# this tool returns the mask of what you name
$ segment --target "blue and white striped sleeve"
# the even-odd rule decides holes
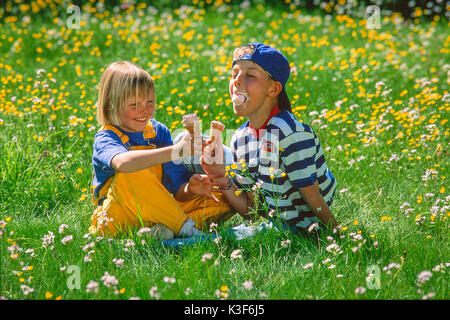
[[[280,141],[280,147],[282,148],[281,159],[285,167],[287,176],[295,188],[301,188],[313,185],[317,180],[317,171],[315,162],[317,147],[314,133],[302,131],[295,131]]]

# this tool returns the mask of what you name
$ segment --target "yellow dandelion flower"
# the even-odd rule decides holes
[[[382,218],[381,216],[381,221],[383,221],[387,220],[388,217],[387,216],[383,216]]]
[[[270,175],[270,179],[272,180],[276,177],[273,175],[274,174]]]
[[[242,190],[236,190],[235,193],[236,196],[239,196],[241,194]]]
[[[51,299],[53,296],[54,295],[50,292],[46,292],[45,297],[47,299]]]
[[[10,216],[6,218],[5,217],[5,221],[9,222],[10,220],[11,222],[11,217]]]
[[[445,191],[445,187],[444,186],[440,189],[440,193],[444,193]]]
[[[122,289],[121,288],[119,292],[121,293],[119,294],[124,294],[126,290],[127,289],[123,288]]]
[[[355,226],[359,224],[359,222],[360,221],[356,220],[353,222],[353,226],[354,224]]]
[[[24,278],[20,278],[19,280],[22,284],[25,280]]]
[[[57,300],[61,300],[62,298],[62,296],[58,296],[54,299]]]
[[[418,195],[417,198],[417,203],[421,203],[422,201],[422,195]]]
[[[231,169],[236,170],[238,168],[236,164],[234,162],[231,166]]]
[[[84,193],[79,199],[79,201],[82,201],[86,199],[86,195]]]
[[[80,168],[78,168],[77,171],[78,174],[80,174],[84,171]]]
[[[222,285],[224,286],[221,286],[220,290],[224,292],[227,291],[228,291],[228,287],[226,285]]]

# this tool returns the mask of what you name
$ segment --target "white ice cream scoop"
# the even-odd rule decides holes
[[[247,94],[243,93],[234,93],[232,96],[232,103],[236,105],[240,105],[248,101],[249,98]]]

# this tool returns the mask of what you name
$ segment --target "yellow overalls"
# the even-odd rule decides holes
[[[118,231],[127,232],[131,228],[149,227],[154,224],[163,224],[177,234],[188,217],[194,220],[198,229],[205,231],[211,222],[219,223],[224,221],[232,216],[231,207],[222,193],[214,193],[220,204],[205,196],[196,196],[191,200],[183,202],[177,201],[162,184],[162,165],[156,165],[143,170],[129,173],[116,172],[107,181],[100,191],[98,197],[93,199],[94,203],[97,207],[91,217],[92,225],[89,230],[92,235],[115,235]],[[110,130],[117,134],[128,150],[138,150],[155,149],[156,145],[138,146],[129,146],[129,137],[113,126],[107,125],[98,130]],[[143,133],[146,140],[156,137],[156,134],[150,120]]]

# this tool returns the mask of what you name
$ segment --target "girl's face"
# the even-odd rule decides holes
[[[229,88],[230,96],[233,97],[233,95],[242,93],[248,97],[243,104],[239,104],[233,103],[234,113],[238,116],[242,116],[251,117],[253,114],[257,113],[261,106],[265,103],[271,89],[273,82],[263,68],[251,61],[244,60],[242,61],[237,61],[232,69],[230,82],[229,83]]]
[[[120,118],[121,122],[121,126],[125,131],[132,132],[139,132],[144,131],[145,127],[147,123],[153,116],[155,108],[155,96],[152,91],[149,96],[143,93],[138,96],[133,95],[125,100],[124,108],[122,110]]]

